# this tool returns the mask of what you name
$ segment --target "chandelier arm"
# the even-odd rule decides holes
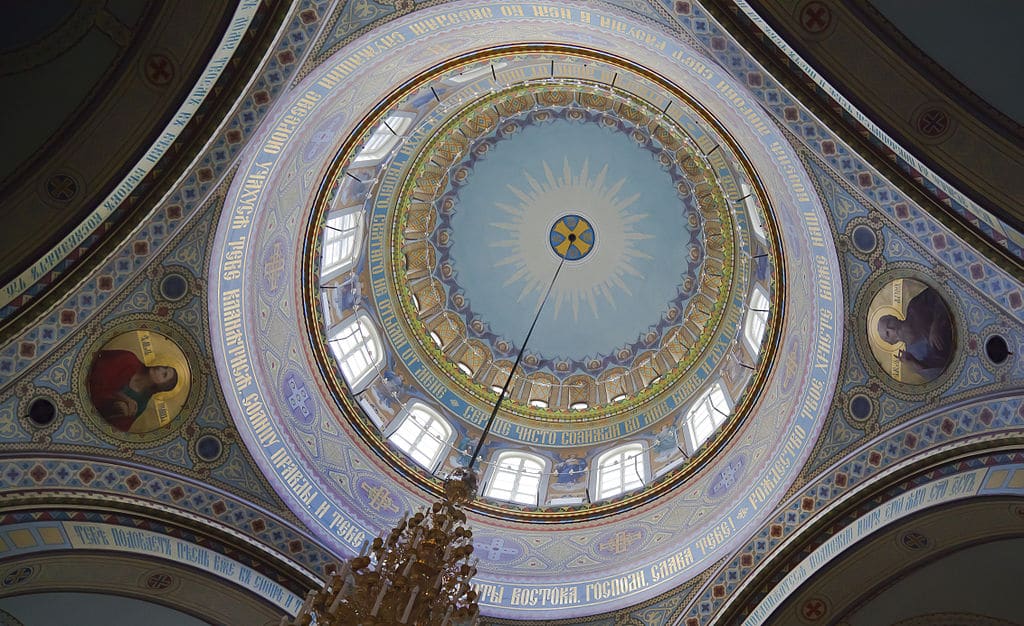
[[[516,370],[524,354],[526,346],[539,319],[541,313],[565,260],[565,255],[560,255],[561,259],[542,299],[508,376],[499,395],[468,465],[468,469],[472,470],[478,457],[482,447],[491,429],[497,413],[514,376]],[[575,235],[570,233],[569,238],[570,242],[575,240]]]

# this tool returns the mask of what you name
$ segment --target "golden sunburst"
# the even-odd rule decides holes
[[[641,193],[620,198],[620,192],[627,181],[625,177],[607,185],[608,169],[607,163],[592,178],[588,160],[584,160],[579,172],[574,174],[567,158],[563,162],[561,177],[557,176],[546,161],[542,161],[544,180],[538,180],[527,172],[522,172],[525,186],[508,185],[508,189],[520,200],[518,204],[496,203],[510,220],[491,224],[508,233],[508,239],[491,243],[493,247],[509,248],[507,256],[498,265],[512,265],[513,271],[503,286],[519,288],[517,302],[534,295],[540,301],[559,259],[549,244],[549,232],[555,221],[569,213],[581,216],[597,231],[597,242],[585,258],[565,265],[562,270],[564,277],[556,282],[551,295],[556,320],[563,307],[571,307],[574,320],[578,320],[584,303],[594,318],[599,318],[599,301],[615,309],[617,292],[631,296],[629,282],[645,278],[631,262],[635,259],[652,259],[637,244],[654,236],[634,230],[636,225],[647,217],[646,213],[634,212]]]

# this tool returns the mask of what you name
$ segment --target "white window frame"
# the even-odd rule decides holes
[[[769,312],[770,302],[766,292],[760,285],[755,285],[751,294],[743,329],[744,340],[751,354],[755,357],[759,354],[763,337],[766,329]]]
[[[740,184],[741,197],[743,197],[743,204],[747,211],[753,233],[763,242],[767,242],[767,238],[761,213],[757,206],[753,189],[745,183]]]
[[[594,478],[594,487],[595,501],[599,501],[609,499],[643,486],[648,480],[648,465],[643,444],[634,442],[619,446],[605,452],[598,457],[595,465]]]
[[[386,438],[416,462],[432,473],[436,470],[446,450],[450,448],[451,442],[454,432],[450,424],[437,411],[418,401],[413,401],[404,412],[404,415],[394,421],[394,426]]]
[[[412,125],[414,117],[411,113],[391,113],[371,134],[366,143],[351,162],[351,167],[363,167],[375,165],[384,160],[399,142]]]
[[[687,412],[685,420],[684,437],[688,452],[692,454],[711,437],[718,428],[727,421],[732,411],[732,402],[726,389],[721,380],[717,380],[706,390],[700,396]]]
[[[362,204],[334,210],[329,213],[324,232],[322,254],[321,281],[329,280],[348,270],[356,264],[360,254],[360,244],[362,240],[364,217]],[[329,256],[337,250],[337,258],[330,261]]]
[[[547,472],[548,463],[543,458],[533,454],[516,450],[500,452],[489,469],[489,476],[484,493],[486,497],[522,505],[536,506],[540,500],[540,495]],[[533,464],[535,469],[527,469],[526,464]]]
[[[360,313],[341,322],[330,330],[328,343],[339,364],[342,373],[352,393],[358,393],[370,382],[383,362],[384,354],[380,336],[369,317]]]

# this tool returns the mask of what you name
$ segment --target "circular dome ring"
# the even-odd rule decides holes
[[[480,509],[504,516],[511,515],[538,521],[542,520],[569,519],[584,516],[590,518],[619,510],[631,506],[642,499],[653,497],[681,481],[694,470],[704,464],[707,457],[724,444],[729,434],[739,426],[752,398],[756,397],[756,393],[749,393],[738,398],[739,402],[736,409],[737,418],[729,420],[726,426],[714,437],[709,445],[702,445],[691,458],[686,460],[686,464],[673,474],[673,480],[669,481],[662,480],[656,488],[647,490],[643,493],[637,493],[632,495],[625,500],[612,503],[598,504],[593,502],[582,508],[575,511],[561,507],[556,510],[545,511],[540,513],[533,511],[519,511],[504,505],[487,501],[478,502],[473,505]],[[584,51],[577,48],[570,50],[554,48],[549,46],[518,46],[511,50],[503,50],[500,55],[494,51],[471,55],[466,63],[478,63],[491,62],[513,53],[520,56],[529,53],[537,54],[538,48],[545,54],[559,53],[564,55],[570,52],[574,55],[596,55],[582,57],[592,64],[608,59],[607,55],[599,55],[590,51]],[[430,137],[430,142],[444,145],[445,139],[444,128],[454,128],[456,133],[465,134],[462,130],[463,124],[459,121],[468,118],[472,119],[473,114],[472,102],[453,109],[445,109],[443,114],[438,121],[429,125],[438,128]],[[425,475],[415,464],[411,464],[405,460],[404,455],[392,451],[388,445],[380,439],[379,431],[373,424],[364,422],[362,431],[369,441],[379,449],[381,454],[391,459],[397,465],[404,467],[408,476],[422,480]],[[432,330],[430,334],[432,338],[428,338],[425,333],[417,340],[423,349],[433,351],[427,357],[418,362],[444,370],[445,355],[442,349],[443,343]],[[637,406],[636,401],[614,402],[610,407],[612,415],[619,415],[620,424],[626,423],[628,427],[637,428],[649,420],[641,413],[638,418],[631,409]],[[409,142],[414,141],[415,131],[411,131],[407,136],[403,145],[403,152],[421,155],[408,160],[413,164],[408,166],[405,171],[415,171],[417,160],[429,160],[431,165],[438,165],[437,159],[444,161],[442,157],[432,157],[430,152],[426,149],[413,150],[409,148]],[[492,108],[496,111],[508,109],[508,100],[502,101],[501,94],[511,92],[516,86],[512,85],[496,93],[488,94],[481,104],[476,105],[477,109],[482,108]],[[385,244],[383,248],[393,248],[393,264],[391,268],[384,266],[376,275],[385,276],[397,276],[401,271],[395,268],[401,267],[402,260],[399,247]],[[494,398],[485,396],[480,398],[476,411],[477,423],[470,422],[467,426],[481,426],[487,411],[494,402]],[[681,384],[673,386],[668,384],[677,378],[665,380],[653,380],[652,383],[660,383],[655,386],[655,391],[660,389],[663,397],[671,395],[679,397]],[[439,395],[436,399],[440,406],[449,407],[459,407],[455,402],[465,402],[463,398],[453,399],[445,387],[432,386],[446,395]],[[457,377],[461,375],[471,375],[471,373],[458,370],[466,367],[460,362],[447,362],[447,370],[439,380],[444,380],[444,376]],[[766,356],[761,359],[758,373],[750,378],[755,384],[762,380],[767,366],[771,361],[770,355],[773,350],[769,347],[765,351]],[[399,283],[385,291],[376,292],[375,298],[378,302],[382,298],[393,299],[396,293],[402,292],[404,286]],[[389,188],[395,185],[389,181],[388,176],[390,172],[386,163],[379,167],[384,170],[384,174],[378,173],[373,176],[378,181],[377,185]],[[553,422],[564,421],[578,421],[580,418],[573,414],[588,412],[570,408],[565,418],[544,416],[544,420]],[[396,234],[392,236],[398,237],[398,233],[404,232],[408,233],[408,223],[394,217],[393,225],[387,229]],[[500,438],[510,432],[514,432],[515,426],[510,426],[506,423],[499,425],[491,439]],[[358,179],[338,170],[334,175],[339,184],[355,184],[350,181]],[[663,132],[664,124],[671,123],[662,116],[658,116],[656,123],[663,141],[671,141],[670,137]],[[523,81],[522,85],[529,83],[529,88],[538,88],[547,89],[552,88],[552,84],[543,80],[538,81]],[[547,412],[547,402],[534,402],[526,409],[535,412]],[[429,190],[413,188],[411,195],[415,201],[422,201]],[[356,148],[352,148],[345,158],[344,153],[340,154],[336,162],[350,164],[355,160],[351,155]],[[430,177],[429,181],[436,181],[445,178],[454,166],[450,165],[446,171],[439,171]],[[782,316],[780,303],[776,302],[773,306],[774,310],[774,325],[780,323]],[[571,96],[559,96],[559,91],[545,92],[547,98],[559,98],[564,102],[571,101]],[[424,83],[429,84],[445,74],[426,74]],[[367,205],[381,206],[379,199],[372,199],[373,191],[369,191]],[[581,436],[569,432],[564,434],[563,438],[569,440],[582,440]],[[392,104],[390,111],[403,110],[402,99]],[[722,298],[728,298],[730,293],[728,289],[721,290],[716,287],[718,296]],[[458,457],[458,451],[447,442],[441,442],[442,448],[450,448]],[[704,350],[694,352],[691,363],[702,357]],[[629,65],[616,66],[617,70],[623,72],[634,69]],[[326,195],[324,200],[319,203],[323,210],[331,204]],[[766,344],[772,346],[776,332],[768,332],[769,338]],[[640,108],[633,111],[634,119],[643,119]],[[689,383],[688,390],[698,388],[701,383],[699,378],[695,383]],[[576,88],[580,88],[588,82],[576,80],[572,83]],[[407,297],[404,301],[406,308],[416,308]],[[734,337],[738,331],[734,330],[723,331],[729,337]],[[662,409],[656,414],[663,415],[671,415],[671,411]],[[339,393],[339,402],[345,404],[345,393]],[[329,366],[324,369],[329,372],[336,372],[338,368]],[[677,404],[681,401],[669,396],[668,402]],[[434,482],[431,478],[425,486],[429,488],[434,488]],[[674,91],[672,96],[681,100],[685,97]],[[403,339],[399,340],[405,345],[416,340],[410,339]],[[385,218],[383,214],[377,217],[370,217],[375,222]],[[414,362],[406,365],[413,369],[420,367]],[[363,133],[364,138],[372,136],[370,129]],[[756,180],[751,172],[747,172],[748,180]],[[465,415],[465,409],[457,409],[455,413]],[[326,190],[337,189],[326,184],[322,189]],[[479,127],[474,132],[479,135],[484,127]],[[371,280],[375,290],[379,280]],[[734,322],[739,319],[739,314],[733,313]],[[414,99],[415,95],[407,96],[404,100]],[[359,412],[358,408],[352,406],[349,410]],[[338,381],[337,385],[343,388],[345,383]],[[387,113],[376,116],[383,120]],[[412,87],[410,93],[415,94],[416,87]],[[720,322],[716,322],[710,326],[716,328]],[[373,274],[372,265],[374,261],[371,258],[371,277]],[[697,128],[690,128],[691,132],[697,132]],[[320,239],[318,235],[313,235],[314,240]],[[727,267],[726,271],[731,272],[733,267]],[[431,187],[436,187],[437,183],[431,182]],[[658,374],[657,379],[667,378]],[[472,392],[473,388],[469,386],[466,390]],[[563,89],[557,84],[554,89]],[[415,326],[416,321],[412,320],[410,324]],[[507,378],[507,369],[502,376]],[[403,201],[399,199],[397,203],[401,205]],[[694,392],[684,391],[686,395]],[[394,205],[396,201],[392,200],[390,204]],[[449,69],[449,74],[456,70]],[[773,236],[773,240],[778,241],[777,237]],[[491,392],[489,386],[485,391]],[[724,135],[726,142],[730,140]],[[698,174],[700,169],[694,169]],[[371,240],[371,247],[375,244]],[[545,61],[544,68],[548,67]],[[627,104],[624,106],[637,106]],[[316,276],[316,271],[311,274]],[[411,301],[416,301],[414,296]],[[643,397],[638,398],[643,402]],[[425,150],[427,156],[423,156]],[[406,187],[410,187],[408,181]],[[769,225],[769,229],[775,228]],[[337,375],[332,373],[331,377]],[[678,451],[677,456],[682,452]],[[503,378],[498,382],[503,382]]]

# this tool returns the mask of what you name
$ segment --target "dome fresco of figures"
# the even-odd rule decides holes
[[[377,447],[402,456],[421,474],[441,475],[468,461],[540,306],[544,305],[480,457],[487,506],[530,511],[590,509],[661,478],[680,473],[713,450],[742,419],[768,365],[773,326],[782,317],[776,294],[777,246],[765,191],[727,133],[681,90],[638,67],[578,49],[484,54],[426,75],[385,102],[339,154],[322,189],[315,232],[321,330],[338,394],[352,393],[373,425],[364,430]]]

